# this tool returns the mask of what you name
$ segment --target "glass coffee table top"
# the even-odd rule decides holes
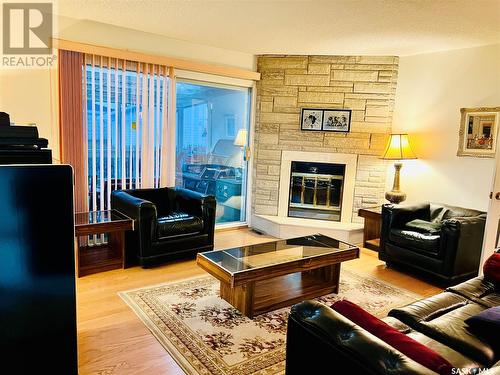
[[[118,211],[114,210],[104,210],[106,211],[101,211],[81,212],[75,213],[75,224],[76,226],[92,224],[107,223],[125,220],[130,220],[129,218]]]
[[[231,274],[247,271],[302,259],[307,259],[358,248],[356,246],[322,235],[313,235],[284,240],[280,240],[259,244],[222,250],[211,251],[198,254]]]

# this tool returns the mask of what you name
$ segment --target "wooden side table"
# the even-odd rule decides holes
[[[381,206],[376,207],[359,209],[358,214],[359,216],[364,218],[363,247],[376,251],[378,251],[380,246],[381,220]]]
[[[91,274],[119,268],[124,268],[124,231],[134,229],[134,221],[120,212],[115,210],[108,210],[106,211],[96,211],[75,213],[75,234],[76,238],[86,236],[108,233],[108,243],[103,245],[87,246],[81,247],[77,245],[76,261],[77,275],[79,277]]]

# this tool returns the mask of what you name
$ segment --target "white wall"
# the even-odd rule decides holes
[[[58,107],[58,95],[57,65],[51,69],[49,68],[34,68],[4,69],[0,68],[0,111],[9,113],[11,122],[20,125],[36,124],[40,137],[49,139],[49,146],[52,150],[53,162],[59,162],[60,155],[59,148]]]
[[[406,192],[408,202],[429,201],[441,202],[466,207],[487,210],[495,160],[466,157],[456,157],[461,107],[492,107],[500,105],[500,44],[497,45],[404,57],[399,59],[399,69],[393,126],[393,132],[407,132],[418,160],[404,162],[401,179],[401,189]],[[394,169],[391,165],[388,169],[388,188],[392,187]]]

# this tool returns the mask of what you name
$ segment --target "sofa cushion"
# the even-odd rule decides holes
[[[470,299],[473,298],[482,298],[487,295],[493,293],[495,290],[495,285],[482,277],[476,277],[469,280],[465,281],[461,283],[447,288],[446,291],[452,292],[463,296]]]
[[[406,248],[414,249],[420,252],[423,252],[429,255],[437,256],[439,252],[440,234],[421,233],[414,231],[410,230],[392,229],[389,235],[389,239],[392,243],[396,244],[401,247]]]
[[[482,304],[487,307],[491,307],[500,306],[500,293],[496,292],[494,292],[486,295],[480,299],[481,300],[477,302]]]
[[[475,303],[464,297],[453,293],[444,292],[432,297],[421,300],[404,307],[394,309],[389,312],[389,315],[400,320],[414,329],[444,344],[484,365],[491,365],[495,357],[494,350],[491,346],[474,335],[467,330],[464,320],[486,309],[485,306]]]
[[[419,203],[421,204],[407,205],[399,205],[393,206],[389,205],[385,208],[391,209],[392,206],[392,212],[391,216],[392,218],[391,227],[396,228],[403,229],[406,223],[412,220],[416,219],[420,219],[430,221],[430,203]],[[382,214],[383,216],[385,210],[383,206]]]
[[[381,320],[393,328],[397,330],[402,333],[406,334],[412,331],[412,328],[395,318],[388,316],[381,319]]]
[[[468,217],[477,216],[483,214],[485,214],[485,212],[473,209],[463,208],[464,207],[449,206],[445,205],[445,210],[444,214],[442,218],[444,220],[457,217]]]
[[[157,218],[157,235],[159,239],[163,238],[182,235],[195,234],[201,232],[203,229],[203,221],[200,217],[192,216],[188,214],[181,212],[173,212],[168,215]]]
[[[395,308],[389,311],[388,315],[397,319],[414,328],[421,322],[431,320],[447,313],[455,309],[466,305],[469,301],[468,299],[462,296],[451,293],[439,293],[437,295],[420,300],[403,307]]]
[[[491,366],[495,360],[495,348],[481,338],[471,333],[467,328],[465,320],[477,314],[486,309],[484,306],[474,303],[470,303],[446,314],[427,322],[420,322],[421,326],[418,330],[458,351],[487,366]]]
[[[338,312],[353,322],[415,361],[439,374],[450,374],[453,367],[445,358],[417,341],[393,328],[386,323],[367,312],[360,307],[346,300],[342,300],[334,303],[331,307]]]
[[[435,222],[427,221],[419,219],[416,219],[409,222],[405,225],[405,228],[411,231],[414,231],[422,233],[436,234],[440,233],[441,227],[441,223],[439,222]]]
[[[414,330],[406,334],[419,343],[424,345],[430,349],[436,352],[445,358],[456,368],[470,369],[481,368],[483,367],[483,365],[467,356],[436,340],[435,340],[424,334]]]
[[[500,253],[494,253],[486,260],[483,266],[483,270],[484,278],[498,286],[500,286]]]
[[[477,277],[454,286],[447,288],[446,291],[461,295],[472,301],[480,304],[488,308],[498,306],[500,305],[500,294],[495,291],[495,285],[482,277]]]
[[[500,340],[498,339],[498,335],[500,332],[500,306],[497,306],[484,310],[478,314],[471,317],[465,320],[465,323],[468,325],[468,329],[473,333],[482,338],[490,344],[493,345],[496,351],[500,349]]]

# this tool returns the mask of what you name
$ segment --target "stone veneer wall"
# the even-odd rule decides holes
[[[382,151],[391,129],[398,68],[398,57],[388,56],[307,56],[266,55],[258,57],[258,70],[261,74],[261,79],[257,85],[257,100],[255,134],[252,212],[258,214],[277,215],[281,158],[281,150],[339,153],[354,153],[359,155],[356,175],[353,222],[362,220],[357,215],[357,210],[362,207],[374,206],[383,202],[385,189],[386,163],[378,158]],[[304,132],[300,130],[300,113],[302,107],[313,108],[345,108],[352,109],[351,129],[349,133],[317,132]]]

